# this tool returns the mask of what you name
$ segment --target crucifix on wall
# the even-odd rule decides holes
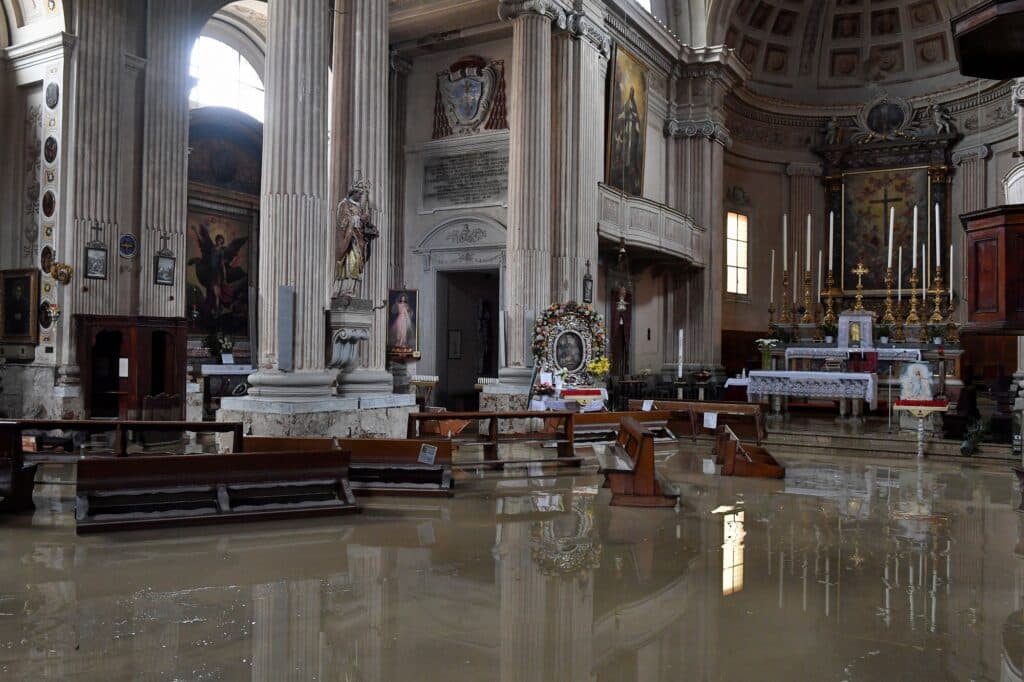
[[[881,204],[882,208],[883,226],[889,213],[890,206],[894,207],[901,203],[902,203],[902,197],[898,196],[892,197],[889,196],[889,189],[887,186],[883,191],[883,199],[873,200],[868,203],[873,204]]]

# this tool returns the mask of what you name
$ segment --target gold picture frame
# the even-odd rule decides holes
[[[14,343],[37,345],[39,340],[38,314],[40,273],[38,269],[16,269],[0,271],[0,341]]]

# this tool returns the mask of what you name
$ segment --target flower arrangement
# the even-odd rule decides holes
[[[206,336],[203,342],[211,356],[217,357],[225,353],[230,353],[234,345],[233,338],[229,335],[219,331],[212,332]]]
[[[541,382],[538,386],[535,392],[537,395],[541,395],[546,396],[554,395],[555,389],[552,383],[548,382]]]
[[[759,350],[763,352],[772,350],[779,344],[779,340],[775,338],[759,338],[755,342]]]
[[[608,357],[604,356],[600,356],[590,362],[587,366],[588,372],[597,379],[604,379],[609,373],[611,369],[611,363]]]
[[[535,324],[532,348],[533,354],[537,357],[542,357],[552,332],[552,325],[565,315],[574,314],[580,317],[591,329],[594,341],[595,355],[603,354],[606,343],[606,336],[603,316],[599,314],[588,304],[581,304],[574,302],[552,304],[540,315]]]

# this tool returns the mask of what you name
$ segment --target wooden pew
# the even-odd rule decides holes
[[[348,455],[340,450],[323,450],[215,455],[166,455],[123,458],[86,458],[78,462],[76,502],[77,533],[140,529],[171,525],[185,525],[341,514],[358,511],[347,477]]]
[[[0,512],[13,512],[30,511],[34,509],[32,498],[37,465],[33,464],[26,465],[22,449],[21,428],[16,422],[0,422]]]
[[[722,464],[722,476],[729,476],[769,478],[781,479],[785,477],[785,470],[768,451],[757,445],[743,444],[730,427],[722,425],[718,428],[714,451],[717,463]]]
[[[239,422],[176,422],[124,420],[29,420],[14,420],[22,431],[78,431],[88,433],[114,432],[113,456],[124,457],[129,455],[129,433],[146,434],[151,437],[157,433],[179,434],[183,432],[201,433],[206,432],[232,433],[232,452],[240,452],[244,426]]]
[[[353,491],[358,495],[382,494],[401,495],[451,496],[453,492],[452,465],[452,443],[448,440],[343,439],[331,438],[263,437],[245,436],[243,440],[243,451],[278,452],[300,450],[342,449],[350,456],[349,479]],[[423,444],[437,447],[434,464],[425,464],[418,461]]]
[[[767,438],[766,419],[760,405],[743,403],[696,401],[655,400],[652,410],[690,412],[691,431],[684,433],[676,433],[676,435],[709,435],[714,437],[716,431],[703,428],[704,413],[712,412],[718,414],[717,421],[718,425],[728,425],[741,437],[747,440],[754,440],[758,445]],[[628,405],[629,410],[642,410],[643,401],[631,400]]]
[[[656,438],[678,438],[680,433],[689,433],[696,442],[694,431],[690,425],[692,417],[689,411],[658,410],[658,411],[604,412],[573,414],[572,419],[575,443],[590,442],[613,441],[617,439],[622,418],[628,416],[647,427]]]
[[[411,413],[408,418],[407,437],[411,440],[442,437],[456,444],[482,444],[484,451],[484,463],[499,466],[510,464],[535,463],[580,466],[582,459],[574,455],[574,434],[572,418],[575,413],[569,412],[445,412]],[[539,443],[556,442],[557,458],[540,460],[498,460],[498,445],[516,442]],[[543,430],[520,433],[501,433],[500,420],[539,420],[544,423]],[[484,422],[487,426],[485,433],[478,429],[469,428],[457,433],[447,435],[439,430],[442,423],[459,421]]]
[[[679,495],[674,485],[660,479],[655,469],[653,434],[632,417],[623,417],[616,444],[609,447],[605,452],[597,454],[600,472],[606,476],[606,484],[612,491],[611,506],[648,507],[672,507],[676,505]]]

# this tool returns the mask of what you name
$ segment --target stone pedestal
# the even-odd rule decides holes
[[[329,322],[331,345],[331,360],[328,367],[339,372],[337,378],[337,391],[339,395],[351,397],[366,395],[390,394],[393,390],[393,378],[388,371],[359,367],[360,346],[371,342],[372,330],[375,320],[374,306],[371,300],[339,297],[334,299],[329,314]]]
[[[223,398],[217,416],[219,422],[243,422],[245,433],[272,436],[311,436],[405,438],[408,414],[416,410],[414,396],[383,395],[378,397],[345,398],[337,397],[305,402],[258,400],[250,398]]]

